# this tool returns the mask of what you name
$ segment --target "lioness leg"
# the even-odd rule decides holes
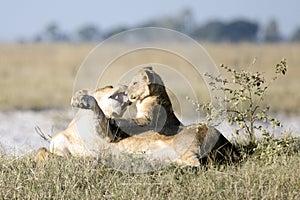
[[[105,115],[99,106],[95,98],[92,96],[85,94],[78,94],[72,98],[72,103],[70,104],[74,107],[80,108],[83,109],[89,109],[93,111],[95,115],[95,125],[97,133],[103,136],[104,136],[104,138],[110,142],[111,142],[116,140],[116,136],[112,134],[109,123],[109,119],[107,119]]]

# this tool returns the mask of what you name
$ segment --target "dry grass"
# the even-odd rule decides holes
[[[300,199],[300,171],[299,167],[300,161],[299,153],[291,155],[283,154],[273,159],[273,162],[266,164],[266,160],[257,159],[254,157],[249,159],[243,163],[236,166],[208,166],[201,168],[181,168],[170,166],[164,169],[149,173],[139,174],[132,174],[121,172],[98,163],[96,160],[71,158],[65,159],[51,159],[44,165],[36,165],[29,155],[21,158],[13,158],[5,156],[1,156],[0,167],[1,174],[0,179],[0,198],[3,199],[118,199]]]
[[[77,70],[94,45],[90,44],[74,45],[76,44],[50,44],[46,45],[38,44],[2,44],[0,47],[0,88],[1,92],[0,103],[0,110],[15,109],[30,109],[63,108],[69,106],[69,101],[73,88],[73,84]],[[236,67],[245,67],[250,65],[255,57],[257,59],[255,69],[266,72],[266,76],[270,76],[273,72],[273,66],[280,61],[283,57],[287,59],[289,67],[287,76],[279,80],[271,86],[267,102],[273,107],[274,111],[283,111],[296,113],[300,113],[300,94],[297,92],[300,81],[298,77],[300,70],[300,58],[298,55],[300,51],[300,44],[246,44],[204,44],[204,46],[217,65],[222,63]],[[123,57],[112,64],[117,67],[113,69],[125,69],[129,66],[133,66],[145,63],[145,61],[151,60],[152,57],[135,54],[133,54],[134,57]],[[169,65],[184,68],[185,63],[167,55],[158,55],[153,54],[153,56],[163,56]],[[199,93],[204,101],[208,101],[208,93],[203,83],[199,84]],[[183,96],[187,95],[184,88],[180,88],[182,84],[174,82],[170,83],[178,88]],[[109,80],[112,72],[109,72]],[[108,83],[104,79],[103,84]],[[190,51],[185,46],[186,51]]]
[[[0,45],[0,82],[1,92],[0,105],[1,109],[40,109],[57,107],[59,108],[64,107],[69,103],[69,99],[72,94],[73,81],[80,64],[90,49],[89,47],[72,45],[61,45]]]

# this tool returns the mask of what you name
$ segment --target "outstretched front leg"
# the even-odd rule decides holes
[[[90,96],[86,90],[79,90],[73,97],[71,102],[71,106],[83,109],[87,109],[92,110],[95,116],[95,124],[96,130],[98,134],[104,136],[105,139],[109,142],[115,141],[116,139],[114,135],[113,135],[109,125],[109,119],[107,118],[106,117],[104,113],[99,106],[96,100],[93,96]]]

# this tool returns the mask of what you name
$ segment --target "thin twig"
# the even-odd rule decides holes
[[[49,143],[50,143],[51,139],[51,137],[48,133],[46,136],[45,132],[44,134],[38,125],[37,127],[36,125],[35,130],[40,137],[42,137],[42,139],[43,139]]]

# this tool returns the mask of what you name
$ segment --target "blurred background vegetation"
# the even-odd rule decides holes
[[[164,14],[158,15],[151,18],[143,18],[139,22],[128,25],[124,23],[103,28],[97,22],[88,22],[78,25],[73,31],[67,30],[65,26],[60,24],[60,17],[54,17],[56,13],[44,14],[53,16],[53,20],[48,21],[45,26],[35,27],[36,32],[29,35],[19,31],[15,39],[7,41],[0,39],[0,88],[1,92],[0,101],[0,110],[21,110],[62,109],[69,108],[69,103],[77,70],[91,50],[100,42],[120,32],[136,28],[149,27],[162,27],[178,31],[186,34],[202,44],[217,65],[224,64],[236,68],[246,68],[256,59],[254,70],[263,71],[268,78],[273,76],[274,67],[282,58],[286,58],[289,67],[287,76],[283,79],[279,79],[271,88],[266,100],[266,104],[270,104],[274,112],[300,113],[300,95],[298,89],[300,82],[298,76],[300,72],[299,66],[300,62],[300,25],[290,28],[289,34],[279,26],[277,19],[280,13],[270,10],[268,14],[272,13],[274,17],[270,17],[262,22],[252,17],[219,18],[213,17],[200,23],[193,7],[186,6],[170,14],[169,10]],[[203,94],[203,102],[209,100],[207,88],[203,88],[199,93]],[[233,8],[232,13],[238,13],[240,5]],[[146,35],[136,39],[142,41]],[[106,19],[97,19],[104,23]],[[251,11],[244,13],[246,17]],[[182,48],[189,51],[183,44]],[[113,18],[114,14],[106,17]],[[39,15],[32,14],[35,18]],[[295,20],[291,15],[291,20]],[[126,9],[130,8],[129,4]],[[13,24],[16,26],[21,24]]]
[[[255,43],[264,42],[300,42],[300,24],[291,34],[284,37],[275,18],[270,19],[266,24],[261,24],[260,22],[244,18],[239,18],[228,21],[220,19],[213,19],[201,24],[197,23],[197,21],[192,10],[188,8],[185,8],[171,16],[163,16],[146,20],[144,22],[134,25],[129,26],[121,25],[102,30],[97,24],[89,23],[82,25],[72,32],[68,32],[64,31],[63,27],[60,27],[59,23],[54,21],[49,23],[37,33],[31,37],[20,37],[17,41],[21,43],[26,42],[32,42],[36,43],[45,42],[68,42],[72,43],[76,42],[98,42],[106,39],[120,32],[136,28],[145,27],[162,27],[178,31],[190,36],[197,40],[211,42],[257,42]]]

